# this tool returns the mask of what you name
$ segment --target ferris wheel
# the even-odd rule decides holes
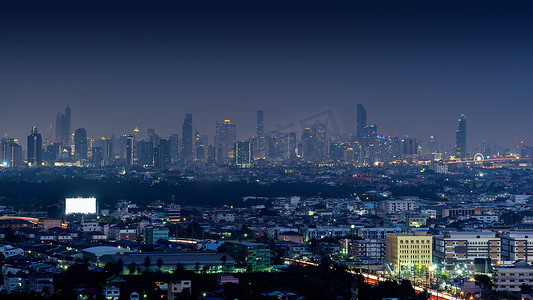
[[[484,158],[483,154],[479,153],[478,153],[474,155],[474,162],[477,164],[481,164],[483,162]]]

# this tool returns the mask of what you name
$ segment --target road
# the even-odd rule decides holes
[[[431,295],[431,299],[438,300],[461,300],[461,299],[453,296],[445,292],[431,289],[424,287],[414,286],[415,291],[419,293],[426,291]],[[364,276],[366,282],[373,285],[377,285],[381,281],[386,281],[390,279],[383,277],[365,273],[357,273],[350,270],[345,271],[349,273],[355,275],[360,275]],[[301,260],[290,259],[286,259],[287,262],[313,266],[317,266],[320,264]]]

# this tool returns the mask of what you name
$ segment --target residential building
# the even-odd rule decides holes
[[[163,240],[168,240],[169,238],[169,230],[168,228],[160,227],[149,226],[149,227],[144,228],[144,236],[143,234],[145,244],[157,244],[157,243],[160,239]]]
[[[235,262],[240,265],[247,268],[251,268],[253,270],[265,270],[269,268],[271,264],[272,254],[271,250],[267,248],[262,244],[258,243],[233,241],[225,242],[226,246],[226,253],[235,259]]]
[[[496,265],[501,257],[501,243],[500,239],[495,232],[488,231],[470,232],[447,232],[440,236],[433,236],[433,262],[440,266],[445,270],[450,271],[457,271],[457,268],[462,268],[467,271],[474,272],[474,260],[477,258],[486,258],[491,260],[492,265]]]
[[[191,281],[189,280],[173,280],[175,281],[171,281],[168,285],[168,300],[171,300],[178,299],[180,294],[187,290],[188,290],[190,294],[191,290]]]
[[[497,267],[494,269],[493,282],[494,286],[494,290],[499,291],[517,292],[521,291],[521,285],[533,285],[533,267],[527,263],[523,261],[518,261],[511,266],[503,267]]]
[[[416,232],[412,233],[392,233],[387,235],[386,240],[386,262],[394,273],[398,274],[405,273],[412,274],[422,270],[427,270],[428,267],[432,265],[432,241],[433,237],[424,232]]]
[[[501,240],[501,260],[508,262],[514,262],[520,260],[522,260],[528,263],[533,263],[533,231],[510,231],[500,236]]]

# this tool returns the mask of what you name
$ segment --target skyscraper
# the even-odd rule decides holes
[[[240,168],[248,168],[252,167],[253,160],[252,149],[252,143],[248,141],[240,141],[235,143],[235,165]]]
[[[364,134],[364,129],[367,124],[367,114],[366,110],[363,106],[362,104],[358,104],[357,107],[357,139],[360,140],[363,138]]]
[[[234,157],[234,147],[236,140],[236,124],[231,124],[230,120],[226,120],[223,122],[217,122],[216,129],[215,143],[218,150],[219,156],[217,159],[219,163],[225,164],[230,162]]]
[[[455,147],[456,153],[457,158],[459,158],[463,160],[467,158],[467,145],[466,140],[467,142],[466,131],[467,121],[466,117],[463,113],[459,118],[458,123],[458,127],[456,131],[456,143]]]
[[[42,163],[42,139],[41,134],[39,134],[36,127],[33,127],[31,133],[27,138],[27,161],[30,166],[40,166]]]
[[[65,113],[63,114],[58,113],[56,117],[56,141],[63,143],[64,147],[69,147],[71,144],[71,110],[69,106],[68,104],[65,110]]]
[[[181,157],[186,160],[188,160],[192,158],[193,150],[193,125],[192,114],[188,113],[190,114],[186,114],[182,128],[182,155]]]
[[[83,128],[79,128],[75,130],[74,139],[74,154],[76,159],[81,159],[79,160],[87,159],[88,147],[86,130]]]
[[[171,163],[177,163],[179,156],[179,138],[178,134],[172,134],[169,139],[170,143],[170,149],[171,153],[170,155],[171,159]]]
[[[9,137],[3,137],[0,142],[0,159],[4,167],[17,167],[21,166],[23,162],[22,151],[22,147],[18,144],[17,140]]]
[[[163,168],[168,166],[170,164],[171,156],[171,145],[169,140],[167,139],[160,139],[158,144],[154,149],[154,163],[155,167],[159,168]]]
[[[126,161],[126,166],[131,166],[133,165],[134,157],[134,137],[130,135],[126,137],[126,148],[125,146],[126,151],[125,155]]]
[[[264,111],[262,110],[258,110],[257,113],[257,136],[258,154],[262,156],[264,156],[265,145],[264,130]]]

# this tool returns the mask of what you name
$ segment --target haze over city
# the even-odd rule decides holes
[[[194,128],[213,137],[216,122],[228,119],[238,126],[237,139],[246,139],[255,133],[256,109],[265,110],[265,131],[270,130],[326,110],[333,110],[342,133],[354,134],[356,125],[356,104],[361,102],[368,110],[368,122],[377,124],[379,133],[425,139],[433,135],[442,143],[453,147],[458,116],[467,115],[469,144],[473,146],[484,140],[506,147],[513,146],[517,138],[531,144],[529,117],[533,106],[530,79],[533,44],[530,33],[533,24],[530,3],[526,1],[501,2],[417,1],[406,4],[373,2],[267,1],[220,3],[110,3],[97,1],[69,3],[49,2],[36,4],[10,3],[0,13],[0,94],[3,116],[0,120],[0,132],[22,140],[35,125],[43,133],[68,103],[73,110],[72,128],[85,127],[90,138],[109,137],[114,129],[117,135],[130,134],[136,126],[145,134],[148,128],[155,128],[160,135],[179,134],[185,113],[194,114]]]

